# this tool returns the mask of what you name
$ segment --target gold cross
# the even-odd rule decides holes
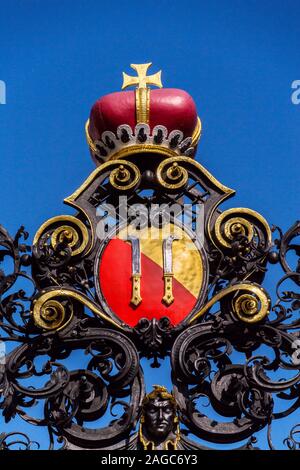
[[[163,86],[161,80],[161,71],[151,75],[147,76],[147,72],[148,68],[153,64],[151,63],[144,64],[130,64],[131,68],[133,68],[137,73],[136,77],[131,76],[123,72],[123,81],[122,90],[130,86],[137,85],[137,89],[147,89],[147,85],[154,85],[161,88]]]

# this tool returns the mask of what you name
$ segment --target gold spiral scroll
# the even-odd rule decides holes
[[[194,316],[189,323],[193,322],[208,311],[213,305],[229,294],[235,293],[231,303],[233,314],[240,320],[247,323],[256,323],[264,319],[269,314],[271,306],[271,301],[266,291],[262,287],[252,283],[241,283],[225,288],[217,294],[198,312]]]
[[[53,295],[53,290],[42,295],[37,299],[33,300],[33,316],[35,324],[39,327],[45,330],[59,330],[65,327],[71,320],[73,316],[73,305],[69,303],[69,308],[61,302],[61,297],[58,297],[57,294]]]
[[[186,184],[188,180],[188,173],[186,169],[179,165],[179,162],[182,162],[182,156],[170,158],[161,162],[158,167],[156,173],[157,179],[160,185],[164,188],[168,190],[177,190],[183,188]]]
[[[233,240],[239,235],[246,236],[249,243],[254,238],[254,230],[255,226],[259,227],[263,232],[265,239],[266,239],[265,246],[271,246],[272,240],[271,230],[266,220],[260,214],[253,210],[246,208],[232,208],[221,213],[216,220],[213,231],[217,244],[224,248],[230,248]]]
[[[105,321],[118,328],[123,329],[120,325],[101,311],[96,304],[83,294],[74,291],[70,289],[54,289],[47,291],[43,291],[37,298],[33,300],[32,309],[33,318],[35,325],[47,331],[54,330],[60,330],[64,328],[69,324],[73,317],[74,312],[73,307],[72,300],[79,302]],[[65,306],[64,302],[67,301]]]
[[[45,243],[50,236],[50,242],[54,250],[59,243],[65,243],[70,248],[72,256],[78,255],[84,251],[89,243],[89,237],[87,228],[81,221],[73,216],[65,215],[54,217],[45,222],[39,229],[36,234],[33,241],[33,245],[38,245],[39,241],[43,235],[46,235]],[[49,237],[47,234],[48,231]]]
[[[137,166],[130,162],[124,161],[116,168],[111,171],[109,178],[110,183],[112,187],[120,191],[127,191],[134,188],[139,184],[141,177],[140,171]]]

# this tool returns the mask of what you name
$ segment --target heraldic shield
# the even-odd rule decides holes
[[[134,328],[143,317],[149,320],[167,317],[173,327],[181,322],[188,319],[192,314],[200,309],[207,294],[208,265],[204,249],[201,245],[200,237],[195,238],[194,232],[190,234],[186,226],[174,223],[166,223],[160,227],[151,226],[147,225],[138,230],[129,226],[122,227],[115,236],[103,241],[97,254],[95,266],[95,283],[101,304],[107,313],[117,317],[126,324]]]
[[[25,232],[21,228],[13,240],[0,226],[0,245],[5,246],[1,257],[12,256],[15,272],[6,276],[0,271],[1,313],[3,327],[19,345],[9,356],[3,376],[4,404],[7,419],[35,400],[45,400],[45,418],[38,421],[23,411],[21,416],[28,422],[48,426],[51,443],[55,434],[67,449],[201,449],[199,442],[189,440],[180,430],[181,423],[196,438],[216,443],[234,443],[250,437],[281,415],[273,412],[272,394],[293,400],[296,396],[299,374],[289,380],[276,382],[267,374],[281,368],[300,369],[287,361],[293,352],[294,331],[299,330],[299,321],[290,318],[297,309],[299,294],[288,291],[289,310],[281,304],[288,298],[279,295],[272,312],[271,298],[262,286],[268,264],[280,262],[285,273],[277,288],[287,279],[299,285],[299,272],[291,268],[285,255],[294,248],[293,240],[299,233],[299,221],[285,233],[279,230],[279,239],[273,243],[271,230],[266,220],[254,210],[240,207],[223,210],[219,206],[236,192],[222,184],[198,161],[194,159],[201,132],[201,124],[194,101],[187,92],[177,89],[151,89],[162,86],[160,72],[147,76],[148,64],[131,64],[138,76],[123,75],[123,89],[136,85],[136,90],[116,92],[102,97],[93,105],[85,130],[90,152],[97,167],[64,202],[76,210],[75,214],[52,217],[39,228],[30,247],[18,242]],[[146,394],[141,359],[148,358],[155,369],[166,357],[174,390],[170,393],[163,384],[154,386],[152,393]],[[44,387],[37,390],[19,385],[23,376],[43,375],[34,367],[34,358],[43,355],[50,356],[42,371],[48,376]],[[31,296],[21,291],[11,295],[12,286],[26,267],[35,290]],[[70,371],[63,362],[76,350],[82,350],[80,366]],[[221,417],[217,420],[199,405],[199,397],[208,397],[209,407]],[[276,353],[270,360],[256,355],[260,347],[274,349]],[[20,312],[24,327],[12,319],[22,302],[30,304]],[[117,418],[113,413],[116,405],[124,408]],[[111,421],[100,419],[111,411]]]

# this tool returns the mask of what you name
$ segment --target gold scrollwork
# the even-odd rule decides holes
[[[157,179],[160,185],[164,188],[170,190],[177,190],[183,188],[186,184],[188,180],[188,173],[186,169],[179,165],[178,161],[181,161],[182,157],[174,157],[161,162],[157,169],[156,176],[157,174]]]
[[[52,298],[53,291],[46,294],[42,295],[37,299],[33,301],[33,316],[35,324],[39,327],[45,330],[59,330],[65,327],[71,320],[73,316],[73,305],[69,303],[69,309],[59,301],[57,296],[57,299]]]
[[[230,294],[235,294],[231,302],[233,314],[240,320],[247,323],[256,323],[264,319],[269,314],[271,306],[271,301],[266,291],[262,287],[252,283],[241,283],[225,288],[217,294],[198,312],[192,318],[189,323],[193,322],[208,311],[214,304]]]
[[[72,300],[79,302],[85,306],[94,313],[107,322],[120,329],[123,327],[105,314],[87,297],[83,294],[74,291],[70,289],[53,289],[48,291],[43,291],[41,295],[34,300],[32,306],[32,314],[35,325],[47,331],[54,330],[60,330],[68,325],[72,319],[74,314]],[[64,301],[68,302],[64,306]]]
[[[125,162],[125,161],[116,168],[110,173],[109,179],[110,183],[115,189],[123,191],[127,191],[135,187],[139,182],[141,177],[140,172],[136,165],[135,165],[130,162]]]
[[[37,245],[42,236],[48,234],[49,232],[50,242],[54,250],[59,243],[65,243],[71,250],[71,255],[74,256],[83,252],[89,243],[89,237],[87,228],[81,221],[73,216],[66,215],[64,216],[59,216],[52,218],[47,221],[40,227],[35,236],[33,241],[33,245]],[[45,240],[48,238],[47,235]]]
[[[141,176],[140,172],[137,166],[132,163],[125,160],[119,160],[107,161],[95,169],[78,189],[72,194],[66,198],[65,198],[64,202],[82,211],[82,208],[77,204],[77,200],[98,177],[107,172],[112,173],[115,169],[120,171],[120,166],[123,166],[126,170],[130,171],[131,177],[132,179],[130,185],[130,189],[139,183]],[[126,190],[127,188],[122,186],[121,189]],[[121,172],[123,171],[121,168]]]
[[[161,162],[156,171],[156,175],[159,183],[166,189],[179,189],[184,186],[188,178],[188,171],[185,167],[191,169],[203,178],[208,186],[216,191],[220,194],[220,199],[217,200],[215,207],[221,203],[224,200],[234,195],[235,191],[232,189],[225,186],[219,181],[204,167],[198,162],[186,156],[173,156]],[[166,172],[170,167],[174,167],[168,171],[174,174],[175,179],[178,178],[177,183],[178,187],[171,185],[175,182],[171,180],[166,180],[167,177]]]
[[[253,210],[246,208],[232,208],[221,213],[216,220],[213,232],[217,243],[224,248],[231,248],[231,242],[239,235],[244,235],[250,243],[254,236],[254,227],[257,226],[261,228],[266,238],[266,244],[267,246],[271,245],[272,237],[270,228],[266,220],[260,214]]]

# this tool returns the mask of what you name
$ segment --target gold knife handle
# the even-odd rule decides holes
[[[137,306],[141,303],[142,299],[140,289],[140,282],[141,276],[140,274],[136,274],[132,276],[132,294],[131,303],[136,306]]]
[[[173,289],[173,284],[172,282],[173,278],[173,274],[171,273],[167,273],[169,274],[164,274],[164,295],[163,300],[166,305],[169,305],[173,303],[174,302]]]

